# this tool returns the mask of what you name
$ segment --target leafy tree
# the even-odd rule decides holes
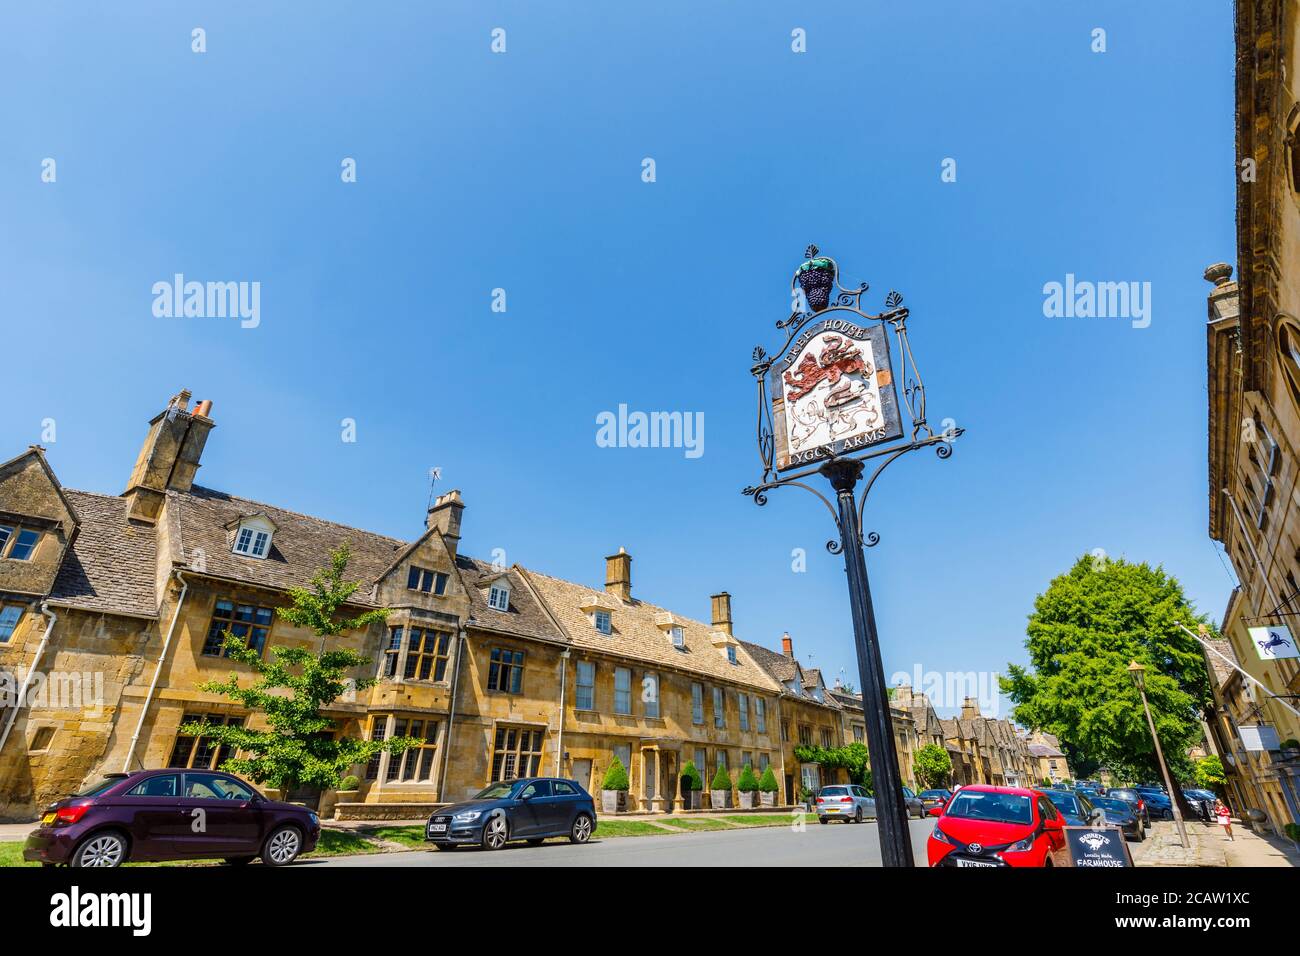
[[[1028,622],[1026,645],[1033,670],[1011,664],[1000,686],[1015,704],[1014,717],[1022,725],[1048,731],[1059,738],[1074,770],[1085,778],[1103,763],[1121,779],[1158,779],[1159,771],[1141,700],[1126,668],[1133,659],[1146,666],[1146,693],[1162,746],[1174,777],[1185,778],[1191,773],[1186,751],[1201,735],[1197,715],[1213,706],[1201,645],[1178,627],[1179,622],[1194,630],[1207,620],[1193,610],[1177,580],[1157,567],[1085,555],[1038,596]]]
[[[333,736],[334,721],[321,712],[351,686],[361,690],[376,683],[373,678],[349,681],[345,672],[374,663],[369,658],[349,649],[324,650],[318,654],[304,648],[272,646],[268,660],[227,629],[222,643],[229,658],[250,668],[259,679],[245,686],[236,673],[222,681],[208,681],[199,686],[205,691],[226,696],[250,710],[263,711],[268,728],[257,731],[241,725],[209,723],[206,718],[181,725],[180,733],[213,741],[241,754],[223,761],[221,768],[286,793],[300,785],[321,788],[338,788],[343,773],[383,751],[396,754],[420,742],[408,737],[379,741]],[[307,588],[290,589],[291,606],[276,609],[281,618],[327,639],[349,631],[359,631],[387,617],[387,609],[371,609],[351,618],[340,616],[340,610],[361,584],[343,580],[351,552],[345,543],[332,553],[330,568],[318,570]]]
[[[776,793],[779,789],[778,781],[770,763],[762,775],[759,781],[759,790],[765,793]]]
[[[688,761],[685,765],[681,774],[681,778],[685,784],[685,788],[691,791],[703,791],[703,782],[701,774],[692,761]]]
[[[759,781],[750,764],[745,764],[739,776],[736,787],[738,791],[752,793],[759,791]]]
[[[1208,755],[1199,759],[1194,765],[1192,777],[1196,788],[1221,793],[1223,788],[1226,784],[1226,774],[1221,759],[1214,755]]]
[[[626,771],[618,757],[614,755],[603,780],[602,789],[613,791],[629,791],[630,785]]]
[[[952,770],[951,758],[946,749],[940,745],[931,743],[919,748],[915,753],[913,759],[913,768],[915,776],[923,789],[938,788],[946,786],[951,776]]]
[[[725,767],[720,764],[713,779],[711,789],[714,790],[730,790],[732,787],[732,782]]]

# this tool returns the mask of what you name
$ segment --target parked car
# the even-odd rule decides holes
[[[1213,810],[1217,797],[1213,792],[1199,789],[1189,789],[1183,791],[1184,797],[1203,822],[1213,822]]]
[[[1149,814],[1156,819],[1173,820],[1172,800],[1163,790],[1150,787],[1136,787],[1135,789],[1142,797],[1148,808]]]
[[[915,815],[919,819],[924,817],[926,813],[926,808],[923,801],[918,797],[916,793],[909,788],[904,786],[902,790],[907,816]]]
[[[597,821],[593,798],[578,782],[570,779],[533,777],[499,782],[489,785],[470,800],[434,811],[426,825],[426,840],[440,850],[453,850],[459,846],[477,845],[490,850],[500,849],[512,840],[526,840],[531,845],[539,845],[549,837],[566,837],[574,844],[584,844],[592,837]]]
[[[320,837],[320,818],[308,808],[269,800],[239,778],[224,772],[170,769],[110,775],[84,791],[50,805],[42,815],[38,828],[28,836],[23,854],[25,860],[51,866],[64,864],[76,867],[116,867],[126,862],[216,858],[241,866],[260,856],[268,866],[283,866],[293,862],[301,853],[312,851]]]
[[[861,785],[824,785],[818,792],[815,803],[819,824],[826,824],[832,819],[841,819],[847,822],[861,823],[864,818],[876,818],[876,801]]]
[[[937,807],[943,807],[952,796],[952,791],[945,788],[923,790],[919,796],[926,813]]]
[[[1146,800],[1140,792],[1134,788],[1112,788],[1108,796],[1114,799],[1120,799],[1132,806],[1135,813],[1142,822],[1144,829],[1149,829],[1151,824],[1150,808]]]
[[[1119,798],[1109,796],[1097,798],[1092,802],[1103,812],[1107,824],[1119,827],[1127,837],[1139,842],[1145,840],[1145,829],[1134,805]]]
[[[927,858],[930,866],[982,867],[1035,867],[1054,866],[1065,862],[1064,819],[1046,795],[1029,789],[970,784],[957,792],[942,811],[927,842]]]
[[[1063,816],[1068,826],[1088,826],[1095,825],[1103,820],[1103,812],[1092,803],[1090,798],[1083,794],[1045,788],[1042,792]]]

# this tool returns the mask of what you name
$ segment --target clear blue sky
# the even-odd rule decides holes
[[[757,477],[750,350],[778,342],[773,322],[789,313],[789,277],[810,241],[840,261],[845,281],[869,281],[873,308],[891,287],[905,293],[933,420],[951,417],[968,429],[948,463],[927,454],[894,465],[878,485],[867,515],[883,542],[868,554],[887,670],[996,671],[1024,658],[1024,620],[1047,581],[1092,548],[1165,565],[1206,613],[1220,615],[1232,584],[1206,535],[1205,265],[1234,258],[1231,7],[1224,2],[793,4],[720,1],[688,4],[328,3],[270,11],[255,3],[9,4],[0,23],[0,70],[8,95],[0,144],[0,271],[8,363],[0,417],[5,457],[40,439],[42,418],[58,422],[48,457],[67,486],[121,492],[150,417],[182,386],[215,403],[202,484],[404,538],[421,530],[431,465],[467,499],[464,548],[599,586],[606,553],[630,550],[636,595],[706,620],[711,591],[732,592],[739,635],[774,647],[789,629],[800,658],[857,682],[841,560],[822,550],[834,530],[821,505],[800,490],[777,492],[762,510],[738,492]],[[244,330],[232,319],[155,319],[150,288],[178,271],[193,279],[261,282],[261,326]],[[1042,286],[1065,278],[1152,282],[1153,321],[1044,318]],[[618,407],[705,413],[705,451],[597,448],[595,416]],[[358,183],[340,182],[342,158],[357,159]],[[506,28],[507,54],[489,51],[492,28]],[[193,27],[206,28],[208,53],[190,52]],[[939,181],[944,157],[958,160],[958,182]],[[342,418],[357,419],[358,442],[340,441]],[[1107,53],[1090,52],[1092,28],[1107,30]],[[793,28],[806,29],[808,53],[790,52]],[[39,181],[43,158],[57,160],[57,183]],[[495,287],[507,290],[507,314],[489,310]],[[658,182],[641,182],[642,158],[655,158]],[[807,573],[790,571],[795,547],[807,549]]]

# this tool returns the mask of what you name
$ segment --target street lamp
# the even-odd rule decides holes
[[[883,469],[908,452],[932,446],[941,460],[951,456],[953,441],[964,432],[954,425],[936,434],[926,420],[925,390],[908,341],[902,295],[892,291],[884,299],[885,310],[875,314],[864,312],[861,301],[869,285],[847,288],[839,284],[839,265],[812,245],[790,282],[795,311],[775,324],[787,337],[772,356],[762,346],[754,348],[752,369],[758,388],[758,448],[763,470],[760,482],[742,490],[760,506],[767,504],[767,490],[793,485],[812,493],[829,509],[840,535],[826,543],[827,551],[844,556],[884,866],[912,867],[913,856],[881,655],[863,548],[880,542],[875,530],[863,535],[862,520],[867,496]],[[909,421],[903,424],[887,329],[894,333],[898,349],[903,402]],[[818,473],[829,481],[835,496],[835,504],[806,481]],[[857,486],[869,461],[874,466],[858,500]]]
[[[1127,668],[1129,674],[1139,692],[1154,745],[1159,765],[1171,803],[1171,810],[1181,844],[1186,849],[1189,845],[1183,820],[1176,793],[1173,787],[1168,768],[1165,761],[1145,692],[1145,677],[1146,667],[1133,660]]]

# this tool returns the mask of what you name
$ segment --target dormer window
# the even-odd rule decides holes
[[[599,609],[593,612],[593,623],[597,631],[605,635],[612,634],[612,614],[607,610],[601,610]]]
[[[597,593],[588,598],[580,605],[580,609],[587,615],[593,626],[600,633],[606,635],[612,634],[612,618],[613,608],[611,599],[602,594]]]
[[[738,643],[734,637],[723,631],[715,630],[710,633],[710,641],[719,653],[723,654],[731,665],[739,665],[737,648]]]
[[[277,527],[264,512],[253,515],[240,517],[227,524],[226,528],[231,541],[231,549],[233,553],[259,559],[265,559],[270,551],[272,539]]]
[[[684,629],[670,611],[660,611],[655,616],[655,624],[669,639],[673,647],[679,650],[685,650]]]
[[[509,587],[504,580],[494,583],[490,588],[488,598],[489,607],[495,610],[502,611],[507,611],[509,607]]]
[[[41,537],[40,532],[31,529],[17,528],[10,526],[0,526],[0,557],[6,557],[12,560],[29,561]]]
[[[727,652],[727,658],[730,663],[734,665],[738,663],[737,653],[734,645],[729,645],[726,650]]]
[[[675,626],[670,629],[670,638],[673,646],[680,649],[685,647],[684,630],[679,626]]]
[[[441,596],[445,593],[447,582],[447,574],[430,570],[411,565],[408,574],[408,589]]]

